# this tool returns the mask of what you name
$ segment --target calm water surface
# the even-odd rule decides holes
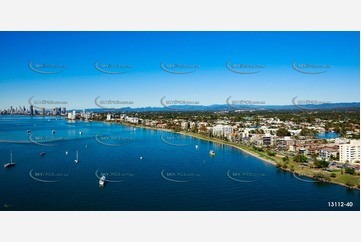
[[[167,132],[94,122],[77,122],[73,123],[51,117],[33,117],[0,116],[0,165],[9,162],[11,150],[16,167],[6,169],[0,166],[0,210],[97,210],[101,211],[116,210],[234,210],[247,211],[280,210],[343,210],[360,210],[360,194],[358,190],[351,190],[341,186],[317,182],[307,178],[296,179],[291,173],[282,171],[271,165],[234,148]],[[353,202],[353,207],[328,207],[328,202]],[[105,186],[101,188],[98,183],[100,175],[108,177]],[[213,158],[209,154],[209,150],[214,150],[216,154]],[[79,162],[75,163],[77,149]],[[39,154],[45,152],[44,157]]]

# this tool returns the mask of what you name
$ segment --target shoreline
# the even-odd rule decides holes
[[[360,191],[360,189],[356,187],[350,187],[345,184],[337,182],[317,179],[312,176],[305,174],[300,174],[296,172],[292,172],[291,170],[276,166],[277,163],[264,157],[263,157],[256,153],[253,153],[235,144],[229,143],[229,142],[216,139],[209,138],[202,135],[195,134],[187,132],[181,131],[177,132],[173,130],[151,127],[140,125],[126,123],[122,123],[112,122],[100,121],[103,122],[127,126],[154,130],[159,131],[164,131],[172,133],[184,135],[202,140],[230,146],[231,147],[235,148],[245,153],[261,160],[267,163],[275,166],[280,169],[284,171],[289,172],[294,175],[296,174],[300,176],[307,177],[319,182],[321,182],[333,184],[342,186],[346,188],[358,190]]]

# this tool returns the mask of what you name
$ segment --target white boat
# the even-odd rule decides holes
[[[78,149],[77,151],[76,149],[76,159],[73,161],[76,163],[80,162],[79,161]]]
[[[4,168],[8,168],[13,167],[16,165],[14,161],[13,163],[12,156],[12,150],[10,153],[10,163],[4,164]]]
[[[215,152],[212,150],[211,149],[209,153],[211,156],[215,156]]]
[[[99,184],[100,186],[104,186],[105,185],[106,177],[103,175],[99,180]]]
[[[68,155],[68,151],[66,151],[65,154]]]
[[[198,145],[195,145],[195,148],[198,149]]]

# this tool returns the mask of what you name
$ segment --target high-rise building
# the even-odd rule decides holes
[[[34,115],[34,109],[32,104],[30,107],[30,115]]]
[[[109,121],[113,118],[112,114],[109,114],[108,112],[106,120]]]
[[[58,108],[54,108],[52,114],[53,115],[55,116],[58,115]]]
[[[345,162],[347,161],[351,163],[355,163],[356,161],[360,161],[360,140],[350,140],[350,143],[348,144],[340,144],[339,147],[339,161],[341,162]]]
[[[76,112],[74,109],[73,111],[68,113],[68,120],[75,120],[76,118]]]
[[[212,130],[213,136],[222,137],[224,137],[233,132],[233,128],[229,125],[223,125],[219,124],[214,127],[213,128]]]

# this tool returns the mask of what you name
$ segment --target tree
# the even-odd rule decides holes
[[[303,156],[305,155],[298,154],[297,155],[293,157],[293,160],[296,162],[300,163],[307,162],[307,157]]]
[[[328,167],[329,163],[323,159],[321,160],[317,160],[314,162],[314,166],[317,168],[324,168]]]
[[[283,128],[279,128],[276,133],[277,136],[290,136],[290,133],[287,129]]]
[[[275,152],[267,151],[267,155],[271,156],[275,156],[277,154]]]
[[[311,158],[315,161],[318,156],[319,155],[315,153],[311,155]]]
[[[307,129],[303,128],[300,133],[301,136],[312,136],[316,134],[318,132],[316,131],[311,129]]]
[[[283,157],[282,159],[284,162],[289,161],[289,157],[287,156]]]
[[[354,175],[355,174],[355,170],[352,168],[346,167],[345,170],[346,175],[347,174]]]

